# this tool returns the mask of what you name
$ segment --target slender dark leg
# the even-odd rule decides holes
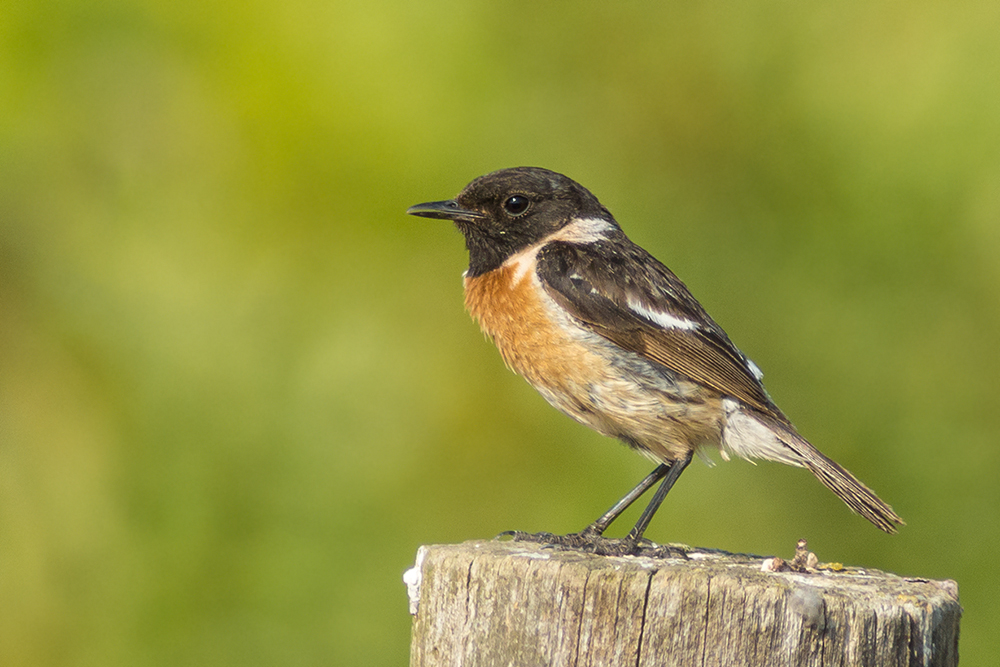
[[[635,501],[665,476],[672,467],[673,463],[664,463],[659,465],[636,486],[593,523],[582,531],[580,535],[589,535],[602,536],[609,526],[615,520]]]
[[[500,536],[510,536],[516,541],[539,542],[548,545],[580,549],[603,555],[627,555],[640,553],[639,543],[649,523],[671,488],[692,459],[692,451],[683,458],[669,463],[660,464],[635,487],[592,524],[580,532],[561,536],[550,533],[527,533],[520,531],[507,531]],[[633,528],[624,539],[611,539],[603,537],[603,533],[623,512],[657,482],[661,482],[652,499]],[[679,554],[685,558],[684,550],[669,546],[664,546],[652,551],[647,551],[647,555]]]
[[[694,453],[690,450],[684,458],[674,461],[664,475],[661,484],[634,527],[624,540],[637,544],[641,538],[652,518],[660,506],[673,485],[690,462]]]

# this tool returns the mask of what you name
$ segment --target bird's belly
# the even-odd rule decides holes
[[[624,349],[583,326],[549,298],[531,271],[519,276],[515,266],[505,266],[491,272],[465,280],[465,304],[470,313],[497,346],[506,364],[535,387],[550,404],[569,416],[603,434],[620,439],[656,460],[673,461],[700,445],[719,445],[724,417],[719,395],[656,363]]]

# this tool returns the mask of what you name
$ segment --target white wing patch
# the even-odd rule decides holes
[[[668,329],[695,330],[701,325],[696,321],[678,317],[662,311],[652,310],[635,300],[629,298],[627,305],[632,311],[646,319]],[[747,369],[759,383],[763,381],[763,372],[753,361],[743,356]]]
[[[657,324],[665,328],[672,329],[694,330],[698,328],[699,324],[695,321],[683,318],[680,318],[665,312],[648,309],[639,302],[629,298],[627,304],[630,309],[644,318]]]

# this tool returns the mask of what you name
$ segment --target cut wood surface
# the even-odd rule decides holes
[[[420,548],[415,567],[406,573],[414,619],[410,667],[477,666],[636,665],[712,665],[729,666],[798,665],[957,666],[960,608],[956,583],[904,577],[864,568],[814,569],[807,572],[762,572],[763,558],[708,550],[693,550],[687,558],[608,557],[520,542],[480,541]]]

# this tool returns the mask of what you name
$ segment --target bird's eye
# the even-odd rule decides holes
[[[518,216],[524,213],[528,208],[530,204],[530,200],[526,196],[520,195],[512,195],[505,200],[503,204],[504,209],[510,216]]]

